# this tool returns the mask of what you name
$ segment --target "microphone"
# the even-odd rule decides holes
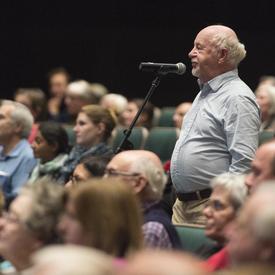
[[[165,75],[165,74],[172,73],[180,74],[180,75],[185,73],[186,69],[186,66],[182,63],[172,64],[158,63],[146,62],[142,62],[141,64],[140,62],[139,69],[142,71],[149,72],[153,72]]]

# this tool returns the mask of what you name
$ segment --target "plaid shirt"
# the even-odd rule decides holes
[[[170,240],[169,236],[165,228],[162,223],[155,221],[149,221],[145,223],[144,223],[142,227],[144,240],[144,244],[146,247],[155,248],[168,249],[172,249],[172,244]],[[143,204],[143,208],[144,212],[146,211],[150,211],[150,208],[156,204],[158,202],[153,202],[155,203],[147,203]]]

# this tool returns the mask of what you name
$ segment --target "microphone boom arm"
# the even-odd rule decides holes
[[[155,78],[152,82],[151,86],[141,106],[130,125],[129,128],[123,131],[124,137],[118,147],[116,148],[115,153],[116,154],[125,150],[130,150],[134,147],[131,141],[128,140],[128,139],[131,134],[132,130],[134,127],[136,123],[146,104],[150,98],[154,91],[158,86],[160,82],[161,78],[163,74],[160,72],[158,72]]]

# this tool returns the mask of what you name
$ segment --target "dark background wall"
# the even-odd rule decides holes
[[[152,1],[110,0],[108,1],[91,1],[85,4],[78,1],[70,3],[38,1],[34,3],[23,1],[10,1],[1,4],[0,17],[0,86],[1,98],[11,98],[14,91],[17,87],[25,87],[38,86],[47,91],[46,73],[52,68],[58,66],[65,66],[70,72],[74,79],[82,78],[92,82],[103,82],[112,92],[119,92],[129,97],[144,97],[151,83],[153,76],[149,74],[143,73],[138,70],[139,63],[145,61],[171,63],[184,62],[187,67],[187,71],[183,76],[173,75],[167,75],[153,95],[150,101],[159,106],[175,105],[184,100],[192,100],[198,91],[196,80],[191,74],[191,68],[188,58],[188,53],[192,47],[195,35],[202,28],[209,24],[220,23],[230,26],[236,31],[241,41],[245,44],[248,53],[246,58],[241,64],[239,69],[241,78],[254,90],[260,75],[275,74],[275,33],[274,12],[275,4],[271,1],[261,1],[257,4],[253,2],[221,0],[195,1]]]

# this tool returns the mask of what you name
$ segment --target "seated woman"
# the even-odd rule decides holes
[[[70,179],[65,185],[65,187],[70,187],[75,185],[82,181],[85,181],[91,178],[96,177],[100,177],[104,176],[106,166],[111,159],[111,156],[84,156],[84,157],[80,159],[79,163],[74,170],[73,174],[70,178]]]
[[[65,243],[69,243],[74,244],[92,247],[103,251],[115,257],[122,258],[126,257],[130,254],[140,249],[142,245],[141,216],[137,199],[129,186],[120,180],[115,178],[105,178],[103,179],[93,179],[79,185],[74,188],[70,188],[68,194],[68,200],[66,206],[66,210],[58,225],[58,230]]]
[[[116,125],[116,118],[112,111],[98,105],[85,105],[81,110],[77,117],[76,124],[73,130],[74,130],[76,138],[76,145],[72,149],[67,160],[64,165],[60,173],[59,180],[61,182],[64,184],[68,181],[74,170],[76,166],[79,162],[82,157],[89,156],[111,156],[113,152],[110,146],[107,144],[110,137],[113,129]]]
[[[4,213],[1,218],[0,235],[0,254],[6,261],[0,265],[1,274],[29,274],[27,271],[32,265],[30,257],[35,252],[48,245],[60,242],[56,230],[56,225],[63,210],[65,196],[63,187],[53,183],[47,178],[38,180],[37,184],[27,184],[21,189],[19,194],[12,202],[8,211]]]
[[[244,182],[246,176],[242,175],[237,175],[228,173],[224,173],[212,179],[211,184],[212,192],[210,197],[208,203],[203,212],[206,217],[206,225],[205,232],[206,236],[216,241],[217,242],[216,249],[212,251],[204,251],[209,256],[216,252],[221,250],[225,246],[227,241],[226,234],[226,230],[228,226],[237,216],[238,212],[244,203],[247,197],[248,193],[248,189]],[[211,270],[215,270],[216,262],[209,258],[209,265]]]
[[[53,122],[41,122],[38,127],[38,131],[32,146],[34,153],[34,157],[38,158],[38,162],[33,171],[30,177],[29,181],[32,182],[36,181],[39,177],[48,176],[55,180],[56,180],[59,175],[59,170],[63,167],[64,163],[68,157],[67,153],[69,149],[68,144],[68,139],[66,131],[60,124]]]

